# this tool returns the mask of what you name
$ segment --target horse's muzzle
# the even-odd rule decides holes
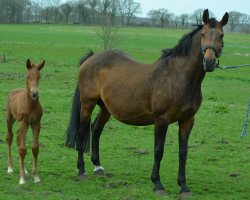
[[[211,59],[203,58],[203,61],[204,71],[209,72],[210,72],[214,71],[216,64],[216,59]]]

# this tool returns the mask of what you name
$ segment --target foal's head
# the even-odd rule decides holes
[[[45,63],[45,60],[41,63],[38,65],[32,64],[29,59],[26,62],[26,66],[28,70],[27,74],[27,78],[26,82],[27,88],[29,91],[30,95],[33,100],[36,100],[38,97],[38,88],[40,76],[40,70],[44,67]]]
[[[206,9],[203,14],[203,19],[204,25],[201,31],[201,49],[203,56],[203,60],[204,70],[210,72],[214,70],[216,63],[216,58],[219,58],[221,54],[223,46],[223,35],[224,37],[223,27],[227,24],[229,16],[227,12],[224,14],[223,18],[219,21],[213,18],[209,18],[209,13],[207,9]]]

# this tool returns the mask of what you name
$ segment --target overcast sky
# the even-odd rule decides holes
[[[192,14],[194,10],[196,10],[200,8],[204,8],[205,10],[207,8],[214,13],[216,18],[218,19],[222,17],[223,16],[225,12],[236,11],[250,15],[250,0],[134,0],[141,3],[142,12],[143,13],[138,16],[147,16],[148,11],[153,9],[166,8],[168,11],[177,15],[184,14],[182,13]]]

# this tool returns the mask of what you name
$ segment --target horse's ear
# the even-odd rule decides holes
[[[209,23],[209,13],[207,8],[203,13],[203,21],[206,25],[207,24]]]
[[[30,59],[27,59],[26,64],[26,66],[28,70],[32,67],[31,64]]]
[[[43,60],[43,62],[36,67],[40,70],[44,67],[45,63],[45,60]]]
[[[229,16],[230,15],[226,12],[220,22],[220,23],[222,27],[226,25],[228,22]]]

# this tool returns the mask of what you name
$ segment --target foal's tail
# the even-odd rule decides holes
[[[90,122],[91,120],[88,121],[87,126],[83,133],[81,135],[80,132],[81,114],[80,109],[81,111],[80,93],[79,84],[77,84],[74,95],[72,101],[72,108],[70,120],[66,132],[66,139],[65,146],[69,147],[70,148],[75,148],[79,150],[89,151],[90,139]],[[91,50],[86,56],[81,59],[79,64],[81,65],[83,63],[90,57],[94,54]]]

